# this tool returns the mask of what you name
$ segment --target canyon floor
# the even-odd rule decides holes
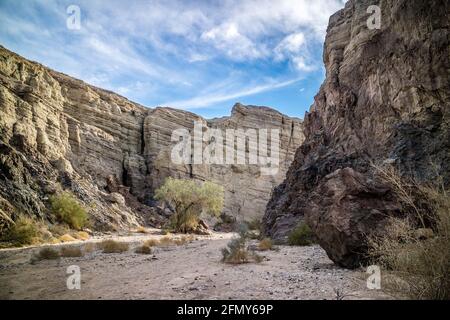
[[[318,246],[300,247],[278,246],[276,251],[260,252],[265,258],[263,262],[238,265],[227,265],[221,262],[221,250],[234,234],[216,233],[208,237],[200,237],[189,243],[179,246],[155,247],[151,255],[137,254],[132,248],[146,239],[159,237],[150,235],[134,235],[126,237],[114,237],[118,240],[128,242],[131,246],[129,252],[110,254],[94,251],[77,258],[64,258],[31,262],[31,258],[40,248],[0,250],[0,299],[6,299],[337,299],[336,289],[345,294],[344,299],[391,299],[381,291],[367,290],[364,270],[348,270],[337,267],[328,259],[323,249]],[[68,290],[66,284],[67,266],[78,265],[81,271],[81,290]],[[79,245],[101,241],[101,239],[93,239]]]

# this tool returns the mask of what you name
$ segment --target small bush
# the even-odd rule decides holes
[[[159,240],[158,245],[163,246],[169,246],[174,244],[174,240],[170,237],[169,236],[165,236],[163,237]]]
[[[99,246],[103,251],[105,253],[121,253],[125,252],[129,250],[129,245],[128,243],[120,242],[113,240],[105,240],[99,244]]]
[[[146,246],[145,244],[141,246],[140,246],[137,248],[136,248],[135,252],[139,254],[150,254],[152,253],[152,249],[151,246]]]
[[[58,238],[63,235],[66,234],[70,233],[70,229],[67,225],[59,224],[54,224],[49,227],[49,231],[51,232],[53,236],[58,237]]]
[[[88,233],[83,231],[79,231],[75,233],[74,236],[76,239],[85,241],[89,239],[90,237]]]
[[[66,192],[56,196],[51,197],[50,202],[51,200],[52,213],[62,222],[77,230],[81,230],[87,224],[88,220],[88,216],[86,211],[79,201],[70,194]]]
[[[148,239],[150,240],[146,240],[144,243],[145,246],[152,247],[157,246],[159,243],[159,241],[154,239]]]
[[[312,231],[308,225],[306,223],[302,222],[292,231],[291,232],[288,237],[288,241],[289,245],[294,246],[308,246],[314,243],[314,235]]]
[[[247,223],[249,230],[253,230],[260,231],[262,226],[261,220],[256,218],[255,218],[248,222]]]
[[[56,250],[52,248],[48,247],[47,247],[40,250],[38,256],[36,257],[40,260],[52,260],[59,259],[60,257],[60,253]]]
[[[403,217],[391,217],[383,235],[372,235],[368,237],[369,255],[373,263],[381,265],[385,271],[384,283],[387,288],[401,295],[406,295],[414,299],[450,300],[450,192],[438,183],[434,185],[423,185],[411,179],[402,178],[394,169],[383,169],[377,168],[381,178],[391,186],[394,194],[402,205]]]
[[[138,227],[135,231],[137,233],[147,234],[148,232],[146,228],[142,226]]]
[[[83,254],[82,250],[78,247],[62,247],[61,250],[60,255],[63,257],[82,257],[83,255]]]
[[[248,227],[244,224],[239,227],[239,236],[231,240],[227,245],[227,247],[222,249],[222,262],[230,264],[239,264],[248,263],[252,260],[256,262],[261,262],[263,258],[254,252],[248,250],[247,245],[247,241]]]
[[[6,233],[2,238],[3,241],[11,242],[15,245],[28,245],[33,244],[39,242],[40,236],[40,229],[38,223],[34,220],[30,218],[24,217],[20,217],[9,229]]]
[[[94,243],[86,243],[84,246],[84,252],[86,253],[90,253],[94,252],[97,248],[96,244]]]
[[[191,235],[187,236],[183,236],[177,239],[174,239],[174,243],[179,246],[193,241],[194,237]]]
[[[266,238],[262,240],[261,240],[258,245],[258,249],[262,251],[266,251],[274,249],[273,248],[273,243],[271,239],[270,238]]]
[[[69,234],[65,234],[61,236],[57,239],[62,242],[63,242],[63,243],[76,241],[76,239],[72,236]]]

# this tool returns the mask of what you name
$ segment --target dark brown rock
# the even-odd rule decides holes
[[[324,59],[327,75],[311,109],[306,115],[304,123],[305,141],[299,149],[283,183],[275,189],[267,207],[264,221],[265,233],[279,240],[285,240],[290,231],[300,221],[306,219],[333,261],[348,268],[358,266],[364,255],[365,234],[382,229],[384,217],[398,212],[398,206],[387,188],[377,183],[373,173],[372,163],[393,163],[403,175],[410,175],[422,181],[432,181],[438,173],[444,178],[444,182],[448,187],[450,181],[449,72],[449,38],[448,1],[440,0],[425,1],[417,0],[369,0],[353,1],[347,3],[345,8],[331,17],[325,42]],[[382,13],[381,30],[369,30],[366,24],[369,15],[366,10],[371,5],[379,5]]]

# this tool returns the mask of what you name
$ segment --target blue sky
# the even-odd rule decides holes
[[[324,78],[322,48],[329,16],[344,6],[344,0],[223,0],[219,1],[181,0],[150,1],[144,0],[30,0],[26,1],[0,0],[0,44],[28,58],[97,86],[114,91],[130,99],[149,107],[168,106],[188,110],[209,118],[228,115],[235,102],[246,104],[270,106],[288,115],[303,118]],[[78,5],[81,13],[81,27],[78,31],[67,28],[66,23],[69,16],[66,9],[71,5]]]

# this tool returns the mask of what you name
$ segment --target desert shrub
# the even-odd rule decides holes
[[[157,246],[159,243],[159,241],[154,239],[148,239],[150,240],[146,240],[144,243],[145,246],[154,247],[152,246]]]
[[[62,236],[62,235],[70,233],[70,229],[67,225],[61,224],[52,224],[54,225],[50,225],[48,229],[52,234],[53,236],[58,237]]]
[[[84,252],[86,253],[90,253],[94,252],[97,248],[97,245],[96,244],[91,242],[92,243],[86,243],[84,246]]]
[[[167,206],[173,210],[173,214],[170,223],[169,228],[176,232],[182,232],[184,233],[193,232],[197,229],[200,219],[201,212],[205,212],[212,215],[218,215],[222,211],[224,199],[224,192],[222,187],[216,184],[209,182],[204,182],[200,184],[194,181],[168,178],[165,182],[155,193],[155,198],[166,203]]]
[[[63,243],[76,241],[76,240],[72,235],[68,234],[65,234],[61,236],[57,239],[61,242],[63,242]]]
[[[259,250],[264,251],[272,250],[274,248],[272,240],[269,238],[265,238],[259,242],[258,247]]]
[[[222,262],[230,264],[240,264],[247,263],[253,260],[258,263],[262,261],[262,257],[257,254],[253,251],[248,250],[247,241],[248,228],[245,224],[239,226],[238,237],[232,239],[227,245],[227,247],[222,249]]]
[[[246,222],[249,230],[253,230],[260,231],[262,226],[261,220],[256,218],[255,218],[250,221]]]
[[[73,235],[75,239],[81,240],[85,241],[89,239],[90,237],[88,233],[83,231],[79,231],[75,233],[73,234],[75,235]]]
[[[5,233],[2,237],[2,241],[10,242],[14,245],[26,245],[33,244],[39,242],[40,238],[40,228],[38,223],[33,219],[26,217],[19,217],[11,226]]]
[[[129,245],[128,243],[120,242],[113,240],[103,240],[99,245],[99,246],[103,251],[105,253],[121,253],[125,252],[129,250]]]
[[[173,245],[175,244],[174,239],[169,236],[165,236],[161,238],[160,238],[157,245],[160,246],[168,246]]]
[[[312,231],[308,225],[304,222],[301,222],[296,228],[292,230],[288,237],[288,241],[289,245],[294,246],[308,246],[314,243],[314,235]]]
[[[194,237],[190,236],[182,236],[182,237],[175,239],[174,238],[174,242],[175,244],[180,246],[193,241]]]
[[[60,253],[61,256],[64,257],[82,257],[83,255],[81,248],[77,247],[62,247]]]
[[[85,209],[78,200],[73,197],[70,193],[66,192],[56,196],[52,196],[50,200],[51,204],[52,213],[58,218],[60,222],[66,223],[68,225],[72,228],[79,230],[83,228],[87,224],[88,220],[88,215]]]
[[[152,247],[150,246],[148,246],[144,244],[142,245],[137,248],[136,247],[135,253],[142,254],[151,254],[152,252]]]
[[[37,256],[38,259],[41,260],[52,260],[59,259],[60,257],[60,253],[56,250],[52,248],[48,247],[45,247],[40,250]]]
[[[134,231],[137,233],[147,234],[148,232],[146,228],[142,226],[140,226]]]
[[[411,179],[402,178],[394,169],[377,169],[381,178],[390,185],[396,197],[402,205],[402,216],[389,218],[385,232],[381,235],[372,235],[368,237],[369,255],[373,263],[378,264],[385,270],[385,286],[396,293],[416,299],[433,299],[450,300],[450,195],[442,184],[428,185],[421,184]]]

